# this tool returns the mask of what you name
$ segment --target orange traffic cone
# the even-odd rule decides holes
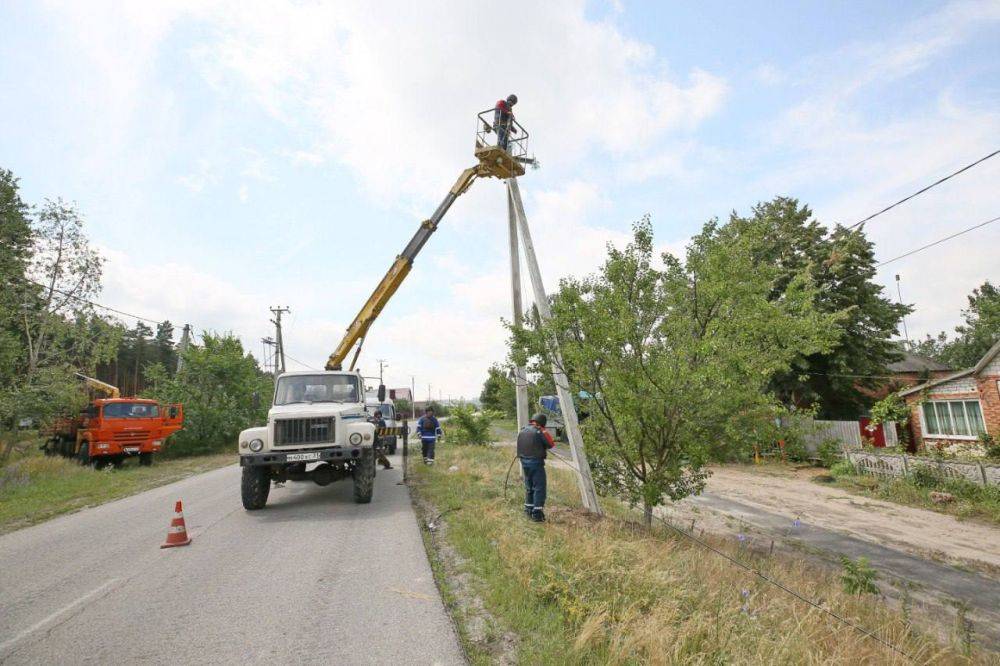
[[[178,500],[175,506],[175,515],[171,522],[165,543],[161,545],[161,548],[166,548],[189,545],[192,540],[187,534],[185,522],[182,511],[182,502]]]

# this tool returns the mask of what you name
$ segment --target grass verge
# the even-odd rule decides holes
[[[843,463],[834,466],[829,477],[824,477],[818,481],[829,483],[847,491],[868,497],[953,515],[965,519],[977,519],[1000,526],[1000,488],[989,486],[984,487],[958,480],[942,479],[921,483],[909,478],[882,479],[875,476],[856,474],[848,463]],[[933,491],[949,493],[954,501],[942,503],[934,501],[931,497]]]
[[[119,470],[96,471],[69,459],[31,454],[12,461],[0,469],[0,534],[29,526],[68,512],[103,503],[173,482],[192,475],[234,463],[234,456],[230,453],[159,461],[148,467],[139,467],[136,461],[129,461]]]
[[[649,532],[622,518],[621,507],[611,507],[618,517],[595,520],[578,510],[575,481],[568,472],[550,467],[550,521],[543,526],[527,522],[520,511],[519,481],[515,469],[508,498],[503,495],[504,476],[512,454],[506,449],[442,446],[436,466],[415,468],[413,487],[438,579],[472,663],[588,664],[623,663],[908,663],[903,657],[691,543],[660,531]],[[761,571],[906,651],[917,663],[978,663],[982,658],[963,656],[961,646],[943,645],[912,627],[905,618],[872,595],[852,596],[843,592],[838,578],[794,558],[739,553]],[[444,512],[432,533],[426,524]]]

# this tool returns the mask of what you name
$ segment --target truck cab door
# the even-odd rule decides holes
[[[164,405],[162,420],[164,428],[164,437],[183,428],[183,405],[179,403]]]

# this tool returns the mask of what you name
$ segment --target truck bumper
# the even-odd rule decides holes
[[[345,461],[359,458],[366,447],[358,446],[335,446],[330,448],[283,451],[273,451],[257,453],[240,454],[240,467],[289,464],[303,462],[308,463]],[[295,458],[303,454],[308,454],[312,456],[319,453],[319,457],[311,457],[305,460]],[[287,459],[291,456],[291,460]]]

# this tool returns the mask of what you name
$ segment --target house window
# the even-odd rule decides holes
[[[986,431],[980,405],[978,400],[957,401],[926,401],[922,405],[925,434],[929,436],[970,438],[974,438]]]

